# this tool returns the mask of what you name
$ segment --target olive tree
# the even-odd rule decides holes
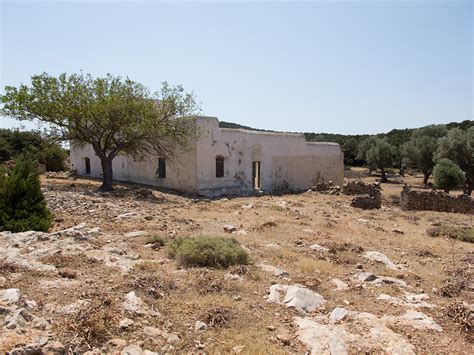
[[[441,138],[439,146],[436,155],[436,159],[440,160],[441,159],[446,158],[451,160],[458,165],[465,175],[465,182],[464,193],[470,196],[474,188],[474,127],[471,127],[466,130],[455,128],[450,130],[446,137]]]
[[[157,155],[166,158],[172,158],[178,148],[186,146],[193,131],[190,116],[198,110],[194,96],[184,90],[182,86],[171,86],[164,82],[160,90],[153,94],[141,84],[126,78],[109,74],[103,78],[81,73],[72,75],[62,74],[57,77],[44,73],[32,76],[30,86],[24,85],[17,87],[7,86],[1,98],[3,105],[3,114],[22,120],[37,120],[41,123],[45,123],[48,133],[60,140],[69,141],[76,146],[91,145],[101,163],[103,175],[102,190],[107,191],[114,189],[112,183],[113,178],[112,161],[119,154],[125,154],[140,158]]]
[[[412,168],[419,169],[423,174],[423,183],[428,185],[428,180],[433,171],[435,163],[434,155],[438,148],[440,138],[446,135],[447,131],[446,127],[441,125],[431,125],[413,131],[409,141],[402,145],[402,150],[403,164]]]
[[[448,159],[439,159],[439,162],[435,165],[433,174],[435,182],[435,187],[443,189],[447,194],[452,189],[454,189],[458,187],[464,182],[465,178],[463,171],[455,163]]]
[[[372,170],[379,169],[381,173],[381,178],[383,182],[387,181],[386,172],[386,168],[393,167],[396,152],[395,148],[391,145],[384,139],[376,138],[371,148],[368,149],[366,153],[366,159],[368,167]]]

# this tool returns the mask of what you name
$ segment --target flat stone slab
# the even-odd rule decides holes
[[[273,274],[275,276],[283,278],[287,278],[289,277],[289,273],[286,271],[282,269],[263,263],[261,263],[256,266],[260,267],[263,271]]]
[[[363,254],[364,259],[365,258],[374,261],[383,263],[384,264],[390,269],[395,270],[401,270],[405,268],[401,266],[399,266],[394,263],[384,254],[380,252],[376,251],[368,251]]]
[[[293,285],[285,285],[278,284],[270,286],[268,301],[284,305],[290,308],[293,308],[304,315],[308,312],[311,312],[321,307],[326,301],[322,296],[303,286],[297,284]]]
[[[13,304],[18,303],[21,297],[21,293],[19,289],[11,288],[10,289],[6,289],[0,290],[0,301],[4,301],[8,304]]]

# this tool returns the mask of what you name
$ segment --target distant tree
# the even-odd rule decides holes
[[[440,138],[439,147],[436,154],[436,159],[439,160],[445,158],[450,159],[459,166],[465,175],[465,186],[463,190],[465,194],[471,195],[472,191],[474,188],[474,127],[470,127],[469,129],[463,130],[459,128],[454,128],[450,130],[446,137]]]
[[[66,169],[65,161],[68,155],[66,151],[60,145],[37,132],[33,131],[25,131],[4,129],[0,129],[0,163],[9,160],[14,160],[19,156],[27,156],[36,161],[40,162],[46,166],[47,171],[60,171]]]
[[[442,189],[447,193],[451,190],[459,187],[465,181],[465,177],[463,171],[452,161],[448,159],[440,159],[436,165],[435,165],[433,173],[436,187]]]
[[[447,134],[447,129],[441,125],[431,125],[413,131],[409,141],[402,145],[402,150],[403,164],[408,167],[418,169],[424,174],[423,183],[426,185],[433,170],[435,163],[435,159],[434,155],[438,149],[439,139]]]
[[[367,162],[367,153],[371,148],[377,144],[378,140],[379,139],[374,136],[370,136],[359,143],[357,151],[356,159],[361,160]]]
[[[395,148],[391,145],[384,139],[375,139],[374,144],[367,150],[366,154],[366,158],[368,167],[372,170],[379,169],[381,173],[381,177],[382,181],[387,181],[386,173],[386,169],[392,167],[394,162],[394,158],[396,153]]]
[[[162,84],[161,90],[153,95],[142,85],[127,78],[115,77],[110,74],[101,78],[94,78],[89,74],[62,74],[57,78],[44,73],[32,77],[31,87],[22,84],[19,88],[7,86],[1,100],[4,105],[3,114],[22,120],[38,120],[49,125],[49,133],[62,140],[71,141],[72,145],[80,146],[90,144],[101,163],[103,175],[102,190],[108,191],[113,189],[112,161],[119,154],[127,154],[137,158],[152,156],[159,156],[165,158],[172,158],[177,148],[184,147],[193,131],[191,121],[186,118],[198,109],[193,95],[185,92],[181,86],[171,87],[166,82]]]
[[[37,163],[28,160],[18,159],[13,170],[9,170],[2,168],[0,171],[0,231],[6,231],[19,232],[31,230],[43,231],[47,231],[52,223],[52,213],[47,209],[45,199],[41,190],[38,172],[37,171]]]

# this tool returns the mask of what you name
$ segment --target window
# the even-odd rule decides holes
[[[159,158],[158,161],[158,165],[157,174],[159,178],[166,178],[166,160],[163,158]]]
[[[85,165],[85,174],[90,174],[91,172],[90,162],[90,158],[86,157],[85,159],[84,157]]]
[[[216,176],[217,178],[222,177],[224,177],[224,157],[222,156],[216,156]]]

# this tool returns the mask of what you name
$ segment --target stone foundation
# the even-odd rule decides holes
[[[444,192],[430,191],[419,191],[413,190],[409,187],[404,187],[400,195],[401,201],[401,209],[406,210],[433,211],[446,212],[470,214],[474,214],[474,199],[466,195],[450,195]]]

